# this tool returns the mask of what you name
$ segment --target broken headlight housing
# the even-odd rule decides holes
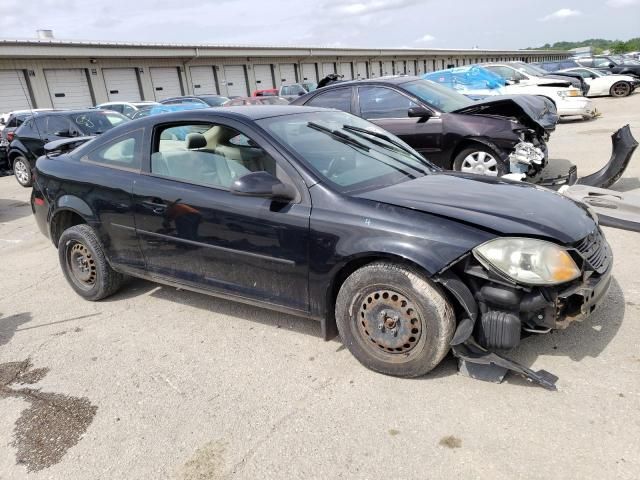
[[[505,276],[519,283],[530,285],[554,285],[577,279],[582,273],[571,256],[566,249],[553,243],[541,240],[516,237],[504,237],[491,240],[473,249],[473,254],[486,268],[495,270]]]

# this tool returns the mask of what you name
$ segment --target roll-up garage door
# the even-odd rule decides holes
[[[62,109],[67,108],[85,108],[93,106],[93,101],[87,78],[86,69],[49,69],[44,71],[45,77],[52,103],[54,108]]]
[[[416,74],[415,65],[415,61],[413,60],[409,60],[407,61],[406,62],[405,73],[408,75],[414,75]]]
[[[244,66],[232,66],[226,65],[224,69],[227,91],[227,96],[247,96],[248,94],[245,69]]]
[[[150,70],[151,79],[154,92],[155,100],[159,101],[164,99],[183,95],[183,93],[177,67],[151,67]]]
[[[135,69],[131,68],[110,68],[102,70],[105,84],[109,101],[126,101],[126,102],[141,101],[141,96],[137,75]]]
[[[316,69],[316,63],[302,63],[302,73],[303,81],[316,82],[318,81]]]
[[[352,80],[353,78],[352,66],[351,62],[342,62],[339,64],[340,70],[340,75],[342,75],[344,81],[345,80]]]
[[[366,62],[357,62],[356,65],[356,78],[360,79],[364,79],[368,78],[367,66]]]
[[[392,61],[384,61],[386,62],[382,62],[382,75],[385,76],[393,75],[393,65]]]
[[[296,83],[296,73],[294,64],[279,64],[280,72],[280,79],[281,85],[290,85]]]
[[[373,61],[371,62],[370,63],[370,68],[369,77],[372,78],[376,78],[381,76],[381,62],[377,61]]]
[[[405,61],[394,61],[394,74],[396,75],[400,75],[405,74]]]
[[[253,68],[256,86],[257,90],[268,89],[273,89],[274,87],[271,65],[269,64],[263,64],[259,65],[254,65]]]
[[[26,83],[23,70],[0,70],[0,113],[7,113],[16,110],[28,109],[33,107]]]
[[[325,77],[330,74],[335,72],[335,67],[334,63],[330,63],[326,62],[322,64],[322,71],[323,77]]]
[[[191,82],[194,95],[215,94],[219,94],[219,89],[218,89],[213,66],[194,66],[190,68]]]

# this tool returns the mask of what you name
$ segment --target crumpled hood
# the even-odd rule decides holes
[[[454,111],[451,113],[466,114],[481,114],[507,116],[516,118],[522,125],[535,130],[553,131],[559,119],[556,108],[552,101],[544,97],[533,95],[499,95],[474,102],[472,105]]]
[[[468,174],[444,172],[430,174],[414,180],[359,194],[357,197],[421,211],[465,222],[509,236],[526,236],[547,237],[561,244],[569,244],[582,239],[595,229],[595,223],[585,210],[569,199],[552,191],[526,183],[514,182],[497,178]]]

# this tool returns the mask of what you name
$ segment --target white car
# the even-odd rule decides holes
[[[130,118],[138,111],[142,109],[150,108],[156,105],[160,105],[160,103],[153,101],[122,102],[113,101],[115,102],[108,102],[97,105],[96,108],[104,110],[108,110],[117,112],[122,114]]]
[[[594,69],[583,67],[577,67],[562,70],[559,72],[565,72],[576,73],[582,76],[585,81],[589,86],[588,97],[604,96],[625,97],[631,94],[638,85],[640,85],[640,81],[633,77],[625,75],[610,74],[606,74]]]
[[[505,64],[488,64],[480,66],[498,75],[507,81],[507,86],[490,91],[492,95],[521,94],[541,95],[550,98],[556,105],[558,113],[561,117],[568,116],[580,116],[586,119],[595,117],[598,113],[592,102],[583,96],[582,91],[574,87],[570,86],[570,82],[554,78],[547,78],[533,75],[522,68],[518,68]]]

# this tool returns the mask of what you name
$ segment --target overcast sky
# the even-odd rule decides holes
[[[36,29],[52,29],[57,39],[161,42],[180,43],[255,44],[310,46],[441,48],[474,48],[516,49],[564,40],[580,40],[588,38],[626,39],[640,35],[640,0],[388,0],[319,0],[315,2],[295,0],[201,0],[194,2],[175,0],[0,0],[0,38],[34,38]]]

